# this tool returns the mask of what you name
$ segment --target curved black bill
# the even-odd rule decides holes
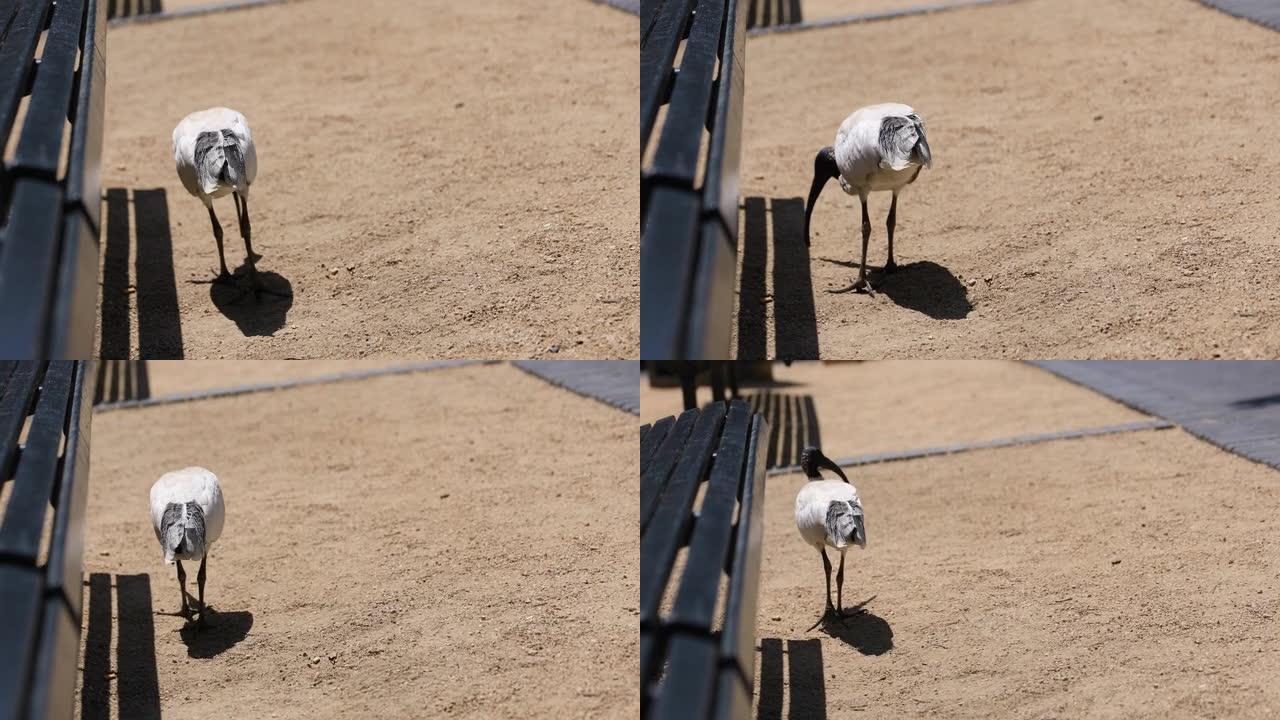
[[[827,181],[839,175],[839,171],[834,156],[834,151],[832,147],[826,147],[819,151],[815,158],[814,169],[814,175],[805,210],[804,237],[806,247],[810,245],[810,223],[812,212],[817,200]]]
[[[842,468],[824,455],[819,455],[816,459],[819,465],[820,466],[838,474],[846,483],[850,483]]]

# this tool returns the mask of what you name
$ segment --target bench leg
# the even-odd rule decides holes
[[[697,387],[696,370],[687,363],[683,363],[679,369],[682,392],[682,397],[685,410],[693,409],[697,407],[696,395],[697,391]]]

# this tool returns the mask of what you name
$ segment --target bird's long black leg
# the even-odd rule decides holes
[[[858,280],[854,284],[855,291],[866,291],[868,287],[866,276],[867,255],[869,239],[871,231],[871,226],[868,211],[866,197],[862,195],[861,199],[862,219],[862,248],[860,268]]]
[[[887,220],[888,254],[888,259],[884,267],[884,273],[890,273],[896,270],[897,266],[894,257],[893,246],[894,232],[896,221],[896,211],[897,193],[894,192]]]
[[[842,589],[844,573],[845,555],[842,551],[840,558],[840,562],[837,577],[837,614],[843,614],[842,595]]]
[[[186,616],[189,611],[185,586],[186,575],[180,559],[176,560],[177,568],[177,577],[180,585],[181,603],[180,614]]]
[[[861,195],[862,223],[862,251],[858,279],[852,284],[844,288],[828,291],[835,293],[843,293],[851,291],[858,292],[869,292],[869,287],[866,277],[866,267],[867,253],[871,227],[868,212],[866,197]]]
[[[207,552],[203,555],[197,578],[198,584],[199,616],[198,622],[201,626],[206,624],[206,618],[204,598],[204,590],[206,575]]]
[[[256,270],[256,256],[251,243],[251,227],[247,202],[247,197],[241,197],[238,192],[232,194],[236,197],[241,233],[246,247],[246,263],[248,267],[251,286],[255,293],[265,293],[281,297],[290,297],[290,293],[273,290],[266,287],[259,281]]]
[[[823,622],[831,613],[833,608],[830,597],[831,581],[831,574],[832,566],[824,548],[819,548],[822,558],[825,572],[826,582],[825,604],[823,613],[815,624],[808,629],[811,630],[815,628]]]
[[[220,264],[220,272],[214,282],[221,283],[232,282],[232,277],[227,267],[225,260],[223,237],[223,230],[217,218],[211,203],[208,207],[209,215],[219,254]]]
[[[248,217],[247,198],[241,197],[238,192],[232,192],[236,202],[238,220],[241,234],[245,244],[246,252],[246,263],[248,267],[251,282],[256,282],[256,273],[255,256],[251,243],[251,230]]]

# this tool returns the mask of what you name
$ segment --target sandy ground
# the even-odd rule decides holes
[[[1274,32],[1185,0],[1028,0],[1015,3],[788,35],[753,37],[749,43],[743,154],[743,242],[735,353],[745,357],[974,357],[1274,357],[1280,353],[1280,332],[1271,320],[1280,310],[1280,234],[1273,221],[1280,213],[1280,126],[1267,120],[1280,97],[1280,85],[1268,81],[1280,56]],[[876,296],[827,293],[856,275],[857,201],[828,186],[815,211],[813,246],[806,257],[802,240],[803,207],[817,149],[832,142],[840,121],[857,106],[891,99],[912,104],[926,120],[936,165],[901,196],[895,245],[902,272],[884,280]],[[872,197],[873,230],[868,263],[877,268],[884,259],[888,194]]]
[[[291,361],[260,361],[248,362],[226,361],[148,361],[147,368],[152,395],[157,396],[235,386],[314,377],[336,373],[391,367],[401,364],[391,360],[366,360],[326,361],[318,360],[305,362]]]
[[[639,151],[634,129],[638,92],[635,17],[585,0],[491,3],[310,0],[251,10],[111,29],[103,184],[105,196],[101,349],[105,356],[220,358],[483,357],[633,357],[638,351],[638,185],[630,161]],[[265,297],[257,304],[227,288],[191,283],[210,276],[218,260],[207,213],[178,183],[170,150],[171,130],[186,112],[220,104],[244,111],[253,129],[261,167],[250,202],[254,246],[270,287],[292,289],[293,301]],[[227,234],[228,263],[234,270],[245,257],[231,202],[214,204]]]
[[[1280,704],[1280,554],[1275,532],[1280,503],[1275,472],[1204,444],[1177,429],[1051,443],[860,468],[851,473],[867,508],[868,547],[847,557],[845,603],[865,606],[866,614],[807,633],[822,610],[823,576],[820,558],[795,533],[792,499],[803,481],[797,474],[769,480],[759,619],[758,711],[761,718],[793,717],[1138,718],[1272,717]]]
[[[885,361],[862,363],[795,363],[790,367],[774,366],[775,392],[814,395],[824,450],[831,458],[1011,437],[1017,435],[1076,429],[1138,421],[1148,417],[1089,390],[1070,383],[1036,367],[1016,362],[992,361]],[[682,411],[680,388],[652,388],[644,379],[641,392],[642,424]],[[699,395],[702,402],[710,398],[705,386]]]
[[[95,418],[85,573],[118,585],[116,616],[87,599],[88,637],[100,644],[105,623],[123,647],[86,656],[85,717],[143,717],[159,709],[168,718],[255,717],[633,717],[639,712],[633,684],[637,670],[634,417],[555,388],[508,365],[468,368],[103,414]],[[229,506],[226,528],[209,561],[207,593],[218,626],[199,636],[184,631],[182,619],[156,613],[174,611],[179,603],[173,568],[163,565],[147,519],[145,495],[161,472],[193,463],[207,465],[221,476]]]

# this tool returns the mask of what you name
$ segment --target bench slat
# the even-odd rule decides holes
[[[732,720],[751,717],[753,692],[744,686],[743,679],[737,672],[735,668],[727,668],[720,669],[716,701],[715,720]]]
[[[25,420],[33,406],[35,395],[40,379],[40,369],[36,364],[19,362],[12,369],[12,373],[0,398],[0,485],[10,478],[18,456],[18,442]]]
[[[0,241],[0,307],[5,309],[0,315],[0,346],[5,354],[26,358],[44,358],[47,323],[54,292],[59,246],[57,239],[61,225],[63,193],[59,185],[29,178],[20,178],[13,185],[10,221]],[[24,308],[26,312],[14,312],[12,308]]]
[[[654,455],[663,442],[667,434],[675,423],[675,417],[666,417],[653,424],[653,428],[648,435],[642,438],[640,449],[640,470],[642,477]]]
[[[712,218],[702,222],[702,235],[696,269],[693,276],[689,307],[698,308],[697,312],[685,312],[687,325],[683,338],[684,356],[711,358],[727,356],[730,345],[737,257],[729,237],[721,224]]]
[[[671,431],[666,436],[647,470],[641,477],[640,500],[640,517],[641,535],[644,535],[653,513],[684,448],[685,442],[698,418],[698,411],[689,409],[680,415]]]
[[[641,27],[640,75],[641,79],[641,157],[644,156],[659,110],[663,104],[674,75],[674,61],[679,45],[685,34],[691,19],[692,0],[662,0],[657,8],[648,12],[652,20]]]
[[[0,718],[20,718],[22,705],[32,673],[42,602],[41,596],[42,584],[41,574],[34,568],[26,568],[0,562],[0,613],[4,620],[0,624]]]
[[[682,359],[688,357],[683,348],[683,334],[698,253],[697,231],[700,211],[698,196],[671,187],[654,187],[649,198],[641,246],[641,359]]]
[[[39,646],[35,660],[31,689],[28,695],[28,718],[69,718],[73,716],[79,656],[79,615],[72,617],[66,610],[65,606],[57,595],[46,595],[42,615],[43,629],[39,639]]]
[[[77,206],[90,223],[94,269],[89,291],[96,293],[97,259],[97,240],[99,236],[101,205],[101,163],[105,114],[106,78],[105,48],[106,38],[106,3],[102,0],[87,0],[83,32],[82,49],[91,43],[93,52],[82,52],[79,84],[75,101],[70,153],[66,181],[66,200],[68,204]],[[73,351],[67,357],[85,357],[89,355]],[[86,342],[92,344],[92,332]],[[96,305],[96,295],[90,306]]]
[[[741,140],[745,91],[745,18],[749,0],[728,0],[724,45],[717,90],[714,117],[719,124],[711,128],[706,177],[703,184],[704,210],[715,213],[724,227],[731,248],[736,252],[738,232],[740,181]]]
[[[87,363],[60,361],[52,365],[67,365],[72,367],[74,378],[70,388],[68,427],[63,461],[58,479],[57,502],[54,518],[49,554],[46,566],[46,585],[48,593],[59,593],[73,617],[78,621],[82,613],[83,592],[82,588],[85,515],[89,478],[90,426],[94,377]]]
[[[709,679],[715,676],[717,661],[717,643],[713,637],[678,634],[669,641],[669,661],[663,680],[663,687],[655,702],[650,717],[656,720],[670,719],[679,720],[708,717],[712,709],[716,687]]]
[[[5,143],[15,124],[20,101],[25,96],[35,61],[35,54],[40,34],[45,27],[50,6],[49,0],[19,0],[0,7],[0,13],[7,9],[8,13],[0,15],[0,27],[9,22],[11,13],[13,19],[0,47],[0,144]]]
[[[693,522],[692,508],[700,485],[710,463],[712,453],[717,442],[725,415],[724,404],[717,403],[701,411],[681,457],[658,503],[647,531],[643,531],[641,541],[640,613],[642,624],[657,622],[661,600],[679,550],[687,538]]]
[[[23,561],[34,566],[38,558],[43,533],[46,510],[52,499],[59,460],[59,450],[75,366],[69,360],[51,364],[43,379],[35,414],[32,418],[26,442],[16,469],[14,483],[0,530],[0,556]]]
[[[57,0],[49,29],[45,36],[42,58],[35,80],[24,120],[23,128],[14,157],[13,167],[53,182],[57,181],[62,145],[63,131],[74,92],[73,82],[85,0]]]
[[[718,56],[725,9],[725,0],[700,0],[685,46],[679,72],[674,85],[658,147],[647,174],[651,180],[655,179],[687,189],[695,188],[702,135],[712,103],[713,80]],[[708,174],[717,171],[708,165]]]
[[[52,333],[48,355],[54,358],[83,358],[95,356],[93,344],[97,309],[97,281],[99,256],[98,235],[83,213],[75,212],[65,215],[62,253],[57,273],[60,290],[56,295],[52,311]]]
[[[768,433],[768,422],[757,415],[754,420],[747,452],[744,484],[736,532],[733,564],[725,612],[725,622],[721,637],[721,652],[723,657],[736,663],[738,672],[752,684],[754,673],[754,654],[763,528],[762,513],[765,500],[765,448],[761,438]]]
[[[743,471],[751,419],[750,409],[741,400],[731,403],[701,506],[678,592],[669,620],[672,625],[701,628],[709,632],[714,622],[720,584],[733,533],[733,518]]]

